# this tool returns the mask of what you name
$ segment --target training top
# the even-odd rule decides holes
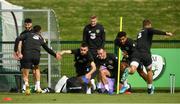
[[[125,43],[126,44],[121,44],[118,38],[117,37],[114,41],[115,46],[116,46],[120,47],[123,52],[126,51],[127,52],[129,57],[131,57],[132,53],[134,52],[136,48],[136,44],[135,44],[134,40],[133,40],[129,38],[128,37]]]
[[[85,26],[84,30],[83,31],[83,41],[88,44],[89,49],[95,50],[99,48],[104,48],[105,42],[105,32],[103,26],[99,24],[96,24],[96,26],[92,27],[90,23],[89,25]]]
[[[80,53],[80,49],[75,49],[71,50],[73,52],[70,54],[74,54],[75,67],[79,69],[81,68],[82,70],[86,68],[90,68],[91,64],[91,62],[95,61],[94,60],[90,52],[86,52],[88,53],[85,55],[81,55]]]
[[[47,43],[46,45],[45,39],[42,39],[44,38],[40,35],[33,32],[28,32],[19,36],[20,40],[24,41],[23,46],[22,44],[23,50],[22,54],[23,53],[28,52],[32,52],[32,53],[36,52],[40,53],[41,49],[41,46],[50,54],[54,56],[55,58],[56,56],[56,54],[52,49],[48,48]]]
[[[104,68],[108,68],[106,69],[111,73],[113,77],[117,74],[118,68],[118,60],[117,56],[111,53],[107,53],[107,57],[104,59],[99,59],[98,57],[97,62],[98,67],[101,66],[106,67]]]
[[[166,32],[165,32],[151,28],[145,28],[141,30],[137,36],[137,49],[142,52],[146,52],[150,53],[150,49],[152,44],[152,39],[154,34],[161,35],[166,35]]]
[[[32,32],[32,28],[31,30],[25,30],[19,34],[21,35],[19,36],[15,39],[14,52],[17,52],[18,48],[19,40],[20,42],[20,37],[22,34],[26,34],[28,32]],[[23,42],[22,43],[23,45]],[[22,50],[23,50],[23,49],[22,48]]]

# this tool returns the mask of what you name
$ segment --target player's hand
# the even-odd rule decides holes
[[[128,58],[128,54],[127,51],[123,51],[122,54],[124,57]]]
[[[170,36],[174,35],[170,32],[166,32],[166,35]]]
[[[13,53],[13,57],[15,60],[19,60],[19,58],[17,52],[15,52]]]
[[[17,60],[18,60],[22,59],[23,55],[19,52],[14,52],[13,54],[13,58]]]
[[[56,54],[56,59],[58,60],[62,58],[60,53],[58,51]]]
[[[22,59],[23,57],[22,53],[20,52],[18,52],[18,55],[19,59]]]

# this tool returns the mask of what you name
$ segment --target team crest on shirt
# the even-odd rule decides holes
[[[160,77],[162,74],[164,72],[166,63],[165,62],[165,58],[159,55],[154,55],[154,54],[150,57],[152,57],[152,66],[153,76],[153,80],[155,80],[159,78],[160,78]],[[145,68],[144,67],[143,70],[146,74],[147,72]]]
[[[107,69],[111,69],[115,68],[111,65],[106,66],[109,68]]]
[[[38,40],[39,40],[39,36],[35,35],[34,34],[33,39]]]
[[[126,50],[129,50],[129,47],[125,47]]]
[[[97,28],[96,33],[100,33],[100,30],[98,29]]]

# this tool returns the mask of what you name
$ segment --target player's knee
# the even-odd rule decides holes
[[[39,65],[35,65],[33,69],[34,70],[38,70],[39,69]]]

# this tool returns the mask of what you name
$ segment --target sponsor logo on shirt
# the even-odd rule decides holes
[[[38,40],[39,40],[39,36],[35,35],[34,34],[33,39]]]

